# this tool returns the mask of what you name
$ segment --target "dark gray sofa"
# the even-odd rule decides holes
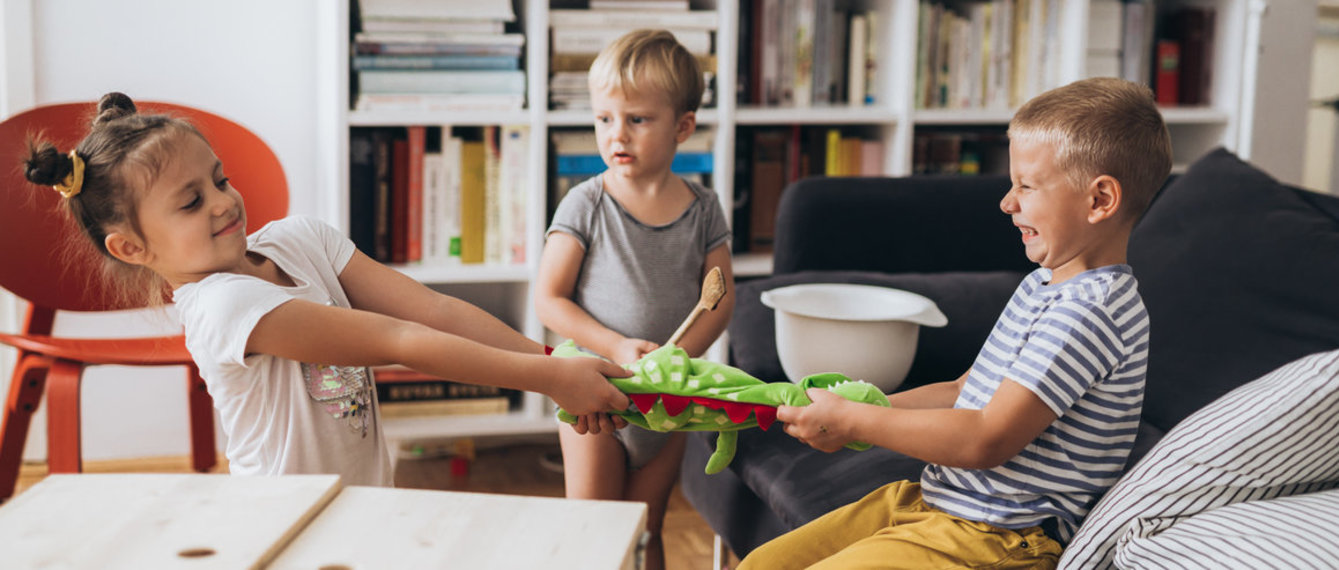
[[[1151,318],[1151,350],[1143,421],[1131,466],[1181,419],[1228,391],[1301,356],[1339,347],[1339,214],[1339,199],[1280,184],[1225,150],[1206,155],[1164,187],[1131,237],[1129,257]],[[736,311],[729,329],[731,363],[763,380],[785,379],[776,352],[772,311],[758,301],[761,291],[797,283],[832,282],[882,285],[920,293],[935,301],[950,321],[943,329],[922,328],[917,354],[903,389],[958,377],[970,364],[1020,278],[1036,266],[1027,261],[1016,229],[997,204],[1010,185],[1006,177],[913,177],[909,178],[817,178],[800,181],[786,190],[779,210],[773,276],[738,283]],[[788,437],[779,425],[767,431],[748,430],[740,434],[737,454],[726,471],[706,476],[702,469],[713,448],[713,434],[691,434],[681,476],[684,494],[732,550],[742,556],[767,540],[854,500],[890,481],[918,478],[923,462],[886,450],[818,452]]]

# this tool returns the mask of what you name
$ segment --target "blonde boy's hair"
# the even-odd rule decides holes
[[[1142,85],[1121,79],[1105,77],[1081,80],[1046,92],[1028,101],[1016,112],[1008,128],[1009,139],[1051,144],[1056,154],[1055,165],[1064,172],[1076,190],[1084,188],[1097,176],[1110,175],[1119,182],[1124,193],[1123,217],[1131,222],[1138,220],[1170,173],[1172,158],[1170,137],[1150,89]]]
[[[602,50],[593,62],[589,71],[588,82],[591,91],[617,89],[622,91],[639,93],[658,92],[666,94],[678,114],[697,110],[701,102],[705,86],[703,75],[694,56],[668,31],[643,29],[627,33]]]

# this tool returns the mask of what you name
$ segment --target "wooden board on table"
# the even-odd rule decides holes
[[[299,475],[276,477],[252,477],[198,474],[52,474],[0,508],[0,565],[9,568],[214,568],[227,569],[263,567],[341,490],[338,475]]]
[[[349,486],[275,559],[270,569],[304,569],[330,567],[359,568],[636,568],[647,510],[643,503],[560,499],[556,498]]]

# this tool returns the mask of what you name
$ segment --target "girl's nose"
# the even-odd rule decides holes
[[[235,208],[237,201],[232,194],[223,192],[215,192],[211,194],[209,205],[211,213],[216,216],[224,215]]]

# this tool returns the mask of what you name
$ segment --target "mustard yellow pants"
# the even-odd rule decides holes
[[[756,549],[742,561],[738,570],[771,570],[793,568],[841,569],[938,569],[961,568],[1016,569],[1055,568],[1062,551],[1061,545],[1044,534],[1039,526],[1013,530],[962,519],[927,506],[922,499],[919,482],[901,481],[877,489],[858,501],[835,510]]]

